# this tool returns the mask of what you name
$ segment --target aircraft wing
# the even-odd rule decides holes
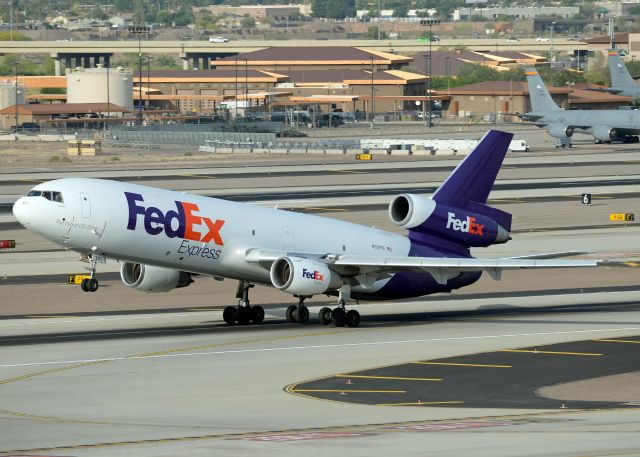
[[[487,259],[465,258],[415,257],[406,257],[362,256],[344,255],[338,257],[335,261],[328,263],[339,272],[341,268],[359,271],[359,274],[374,274],[374,275],[395,273],[403,271],[425,271],[431,274],[438,283],[444,284],[458,273],[470,271],[483,271],[488,273],[493,279],[500,280],[502,270],[541,268],[570,268],[597,267],[603,261],[593,260],[551,260],[547,258],[507,258]]]
[[[501,113],[501,115],[506,116],[514,116],[522,119],[525,120],[534,122],[544,117],[545,116],[525,113]]]

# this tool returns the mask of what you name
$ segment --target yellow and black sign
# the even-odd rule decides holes
[[[88,274],[69,274],[67,277],[67,283],[70,284],[76,285],[80,285],[83,279],[89,279],[91,276]]]
[[[368,153],[363,153],[359,154],[356,154],[356,160],[368,160],[368,161],[372,160],[372,154]]]
[[[635,219],[635,215],[632,213],[611,213],[610,216],[610,220],[612,221],[633,222]]]

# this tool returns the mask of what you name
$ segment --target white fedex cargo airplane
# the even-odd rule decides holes
[[[393,223],[408,230],[407,236],[327,218],[101,179],[60,179],[39,184],[14,204],[13,214],[27,228],[67,248],[89,256],[91,263],[91,277],[82,282],[82,290],[94,292],[99,288],[95,275],[97,258],[106,257],[122,261],[121,278],[125,285],[144,292],[164,292],[189,285],[196,274],[239,280],[237,307],[228,306],[222,315],[228,324],[262,323],[264,316],[263,307],[249,305],[248,291],[254,284],[272,285],[299,298],[299,304],[287,307],[288,321],[305,323],[310,315],[304,299],[319,294],[338,296],[338,304],[334,309],[322,308],[318,317],[323,324],[358,326],[360,321],[359,312],[345,309],[350,299],[399,299],[452,290],[472,284],[485,272],[498,279],[504,269],[576,267],[593,267],[599,265],[597,260],[554,260],[571,252],[495,259],[474,259],[469,248],[508,242],[512,215],[485,204],[512,138],[510,133],[490,130],[431,197],[408,194],[397,195],[390,204],[389,215]]]

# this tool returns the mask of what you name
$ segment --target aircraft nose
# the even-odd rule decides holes
[[[12,210],[14,216],[23,226],[27,226],[29,224],[28,220],[28,216],[29,208],[28,201],[24,197],[20,197],[14,204]]]

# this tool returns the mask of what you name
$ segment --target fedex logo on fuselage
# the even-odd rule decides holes
[[[450,228],[456,231],[473,234],[479,236],[483,236],[484,225],[476,223],[476,218],[467,216],[466,220],[456,219],[456,213],[448,212],[448,218],[446,228]]]
[[[225,220],[214,220],[198,215],[199,208],[197,204],[175,201],[176,210],[170,210],[165,213],[155,207],[147,207],[137,204],[145,202],[143,196],[136,193],[124,192],[128,205],[128,230],[136,230],[138,220],[138,216],[143,216],[144,230],[151,235],[158,235],[164,231],[166,236],[170,238],[179,238],[206,243],[212,242],[220,246],[224,245],[220,232]]]
[[[318,271],[317,270],[313,271],[308,270],[305,268],[303,268],[302,275],[305,278],[321,281],[325,280],[324,279],[324,275],[323,275]]]

